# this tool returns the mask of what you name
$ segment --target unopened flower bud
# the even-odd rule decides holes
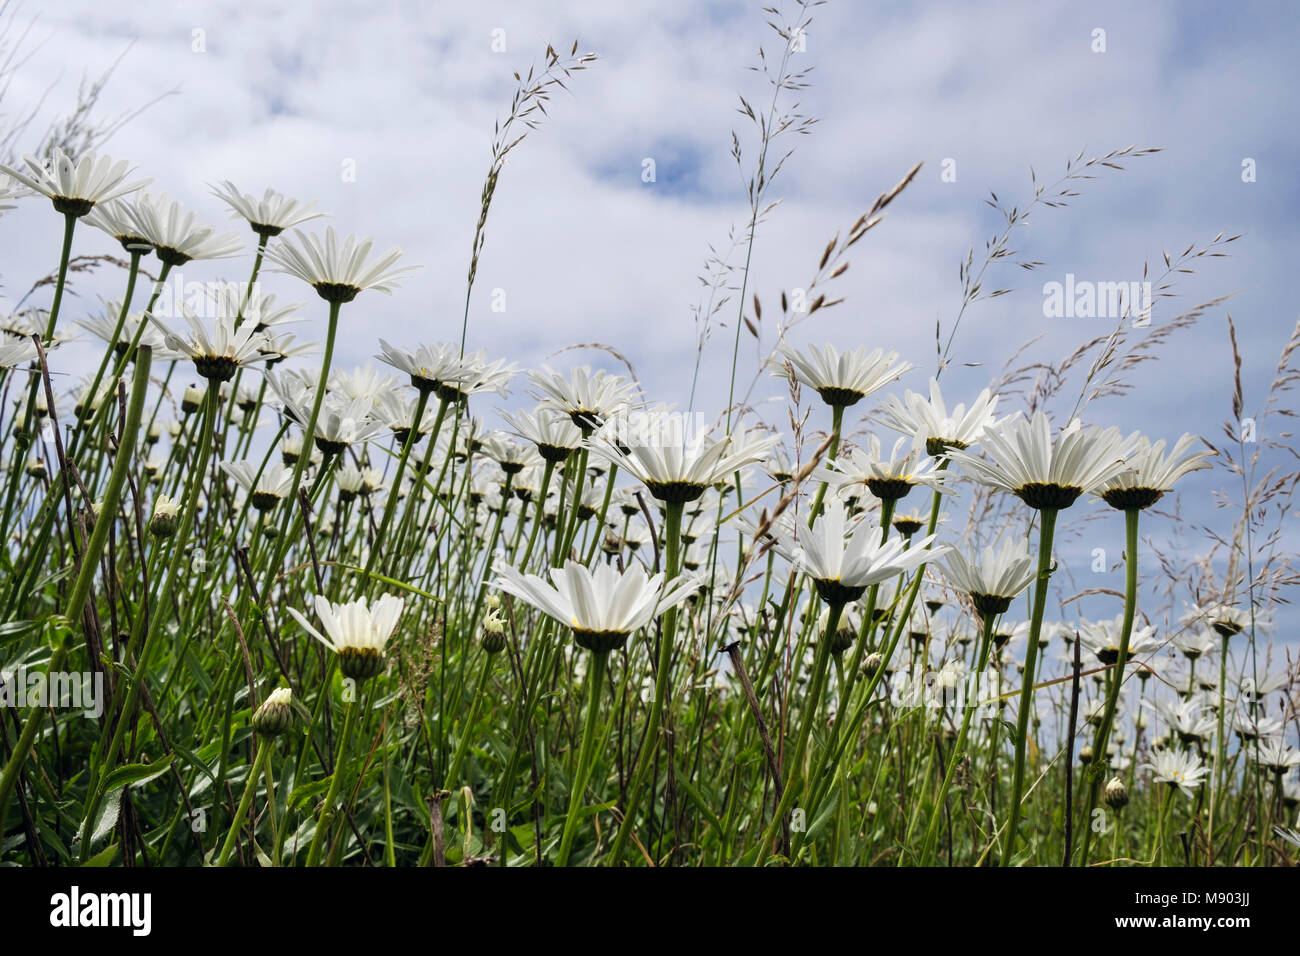
[[[1120,777],[1114,777],[1107,783],[1104,793],[1104,799],[1107,805],[1115,810],[1121,810],[1129,803],[1129,797],[1127,789]]]
[[[168,538],[175,534],[180,503],[171,499],[165,494],[160,494],[156,500],[153,514],[149,524],[150,533],[159,538]]]
[[[286,732],[292,720],[292,712],[291,708],[292,692],[290,688],[282,687],[272,692],[267,699],[255,712],[252,719],[252,726],[258,734],[268,737],[274,737]]]
[[[198,410],[203,401],[204,396],[203,391],[193,385],[189,385],[184,391],[181,404],[182,412],[188,414]]]
[[[482,645],[487,654],[497,654],[506,648],[505,624],[504,620],[497,609],[491,609],[485,616],[482,626]]]

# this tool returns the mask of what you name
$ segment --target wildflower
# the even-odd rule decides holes
[[[1186,632],[1175,635],[1173,639],[1173,646],[1190,661],[1194,661],[1204,655],[1210,655],[1217,651],[1219,643],[1212,634],[1207,631],[1199,630],[1198,631]]]
[[[130,206],[126,201],[114,199],[97,204],[85,217],[85,222],[101,230],[119,242],[126,252],[146,255],[152,251],[153,244],[144,236],[134,217]]]
[[[216,235],[213,227],[196,224],[194,212],[184,213],[180,204],[171,200],[164,192],[156,196],[143,195],[132,200],[130,211],[141,237],[153,247],[160,260],[171,266],[182,265],[190,261],[228,258],[239,253],[244,246],[233,232]]]
[[[159,494],[155,500],[153,513],[150,520],[149,527],[150,533],[159,538],[168,538],[174,536],[176,529],[176,521],[180,508],[180,502],[172,499],[167,494]]]
[[[540,407],[530,413],[499,413],[502,419],[510,425],[519,436],[535,444],[539,455],[546,461],[554,463],[564,462],[582,443],[582,433],[572,420],[544,407]]]
[[[242,218],[248,222],[254,232],[264,240],[279,235],[283,230],[313,219],[323,217],[325,213],[315,211],[316,201],[304,203],[267,188],[260,200],[249,194],[242,193],[229,181],[223,181],[217,186],[211,187],[211,192],[232,208],[231,219]]]
[[[341,669],[345,677],[360,681],[375,676],[383,666],[383,651],[400,618],[404,603],[402,599],[387,595],[380,596],[372,608],[364,597],[345,603],[334,603],[322,595],[315,595],[313,605],[326,633],[322,636],[296,608],[288,608],[290,615],[309,633],[338,655]]]
[[[280,687],[273,691],[254,713],[251,723],[255,731],[261,736],[270,737],[278,736],[288,729],[292,719],[292,690],[287,687]]]
[[[167,347],[190,358],[199,374],[211,381],[224,382],[233,378],[238,368],[262,360],[261,349],[266,340],[250,323],[239,324],[237,316],[226,313],[218,314],[212,322],[211,329],[187,307],[182,305],[182,315],[190,331],[188,338],[180,336],[151,313],[145,315],[163,332],[163,340]]]
[[[602,430],[590,440],[592,451],[612,464],[618,465],[644,484],[655,498],[670,503],[685,503],[698,499],[708,487],[728,479],[741,467],[760,460],[777,441],[777,437],[737,428],[729,434],[714,436],[709,429],[689,436],[680,434],[680,422],[664,408],[648,413],[642,424],[645,433],[637,436],[636,444],[624,446]]]
[[[1251,622],[1251,615],[1247,610],[1225,603],[1213,603],[1205,606],[1193,605],[1190,610],[1183,615],[1182,621],[1185,625],[1200,624],[1209,626],[1222,638],[1226,639],[1242,632]]]
[[[777,547],[813,580],[824,601],[843,604],[860,598],[869,586],[884,581],[911,570],[930,559],[942,556],[948,550],[947,546],[930,547],[934,539],[928,536],[906,551],[902,538],[891,538],[882,543],[879,528],[860,520],[850,531],[843,503],[832,499],[802,541],[783,535]]]
[[[811,348],[803,353],[786,345],[780,346],[779,353],[788,363],[798,381],[816,390],[825,403],[833,407],[848,407],[856,404],[867,396],[896,380],[914,366],[906,362],[894,364],[898,357],[898,352],[885,352],[879,348],[869,351],[864,347],[841,353],[829,344],[819,349]],[[786,374],[783,368],[775,374]]]
[[[965,449],[979,442],[985,430],[995,425],[995,412],[999,399],[986,388],[977,397],[968,411],[964,404],[958,404],[949,414],[937,381],[932,378],[929,383],[930,394],[929,401],[922,395],[907,390],[902,400],[892,396],[886,399],[881,408],[881,419],[885,425],[913,439],[918,446],[924,446],[928,454],[936,458],[944,454],[947,449]]]
[[[933,459],[918,461],[916,448],[907,448],[907,438],[896,440],[887,459],[883,454],[879,438],[871,435],[866,449],[856,448],[843,457],[827,464],[821,476],[834,491],[842,495],[851,490],[864,488],[873,496],[883,501],[897,501],[907,496],[914,487],[922,484],[938,489],[942,484],[942,473],[933,473]]]
[[[1093,622],[1081,621],[1079,627],[1079,637],[1083,648],[1092,652],[1103,665],[1115,664],[1119,659],[1123,622],[1123,614],[1112,619]],[[1128,645],[1127,658],[1155,650],[1160,646],[1155,639],[1155,629],[1153,625],[1132,630]]]
[[[268,463],[263,467],[248,461],[231,462],[226,461],[219,464],[221,468],[244,489],[254,507],[261,511],[267,511],[292,493],[293,479],[293,471],[284,465],[277,463]]]
[[[1054,443],[1045,413],[1037,411],[1030,420],[1016,418],[985,431],[981,443],[993,461],[988,461],[961,450],[953,450],[950,456],[969,476],[987,485],[1008,490],[1034,509],[1062,509],[1071,506],[1082,494],[1096,491],[1124,469],[1126,456],[1136,437],[1124,438],[1118,429],[1083,428],[1075,421],[1062,428]]]
[[[986,618],[1005,613],[1012,601],[1032,583],[1036,574],[1035,560],[1030,555],[1023,541],[1007,539],[996,551],[992,546],[984,548],[978,563],[970,561],[961,553],[951,549],[940,564],[944,575],[955,587],[969,595],[978,612]]]
[[[640,565],[634,564],[622,572],[604,563],[593,572],[578,562],[569,559],[564,567],[550,569],[551,585],[536,575],[522,573],[509,565],[500,569],[494,586],[522,600],[570,628],[578,645],[593,651],[607,651],[623,646],[629,636],[667,610],[684,602],[699,587],[693,578],[682,576],[665,586],[665,576],[661,573],[648,577]]]
[[[1155,504],[1176,481],[1190,472],[1211,467],[1206,459],[1212,456],[1213,452],[1203,451],[1187,454],[1188,450],[1199,439],[1185,433],[1166,457],[1164,453],[1165,441],[1161,440],[1153,444],[1145,437],[1140,438],[1136,450],[1123,471],[1105,483],[1099,495],[1112,507],[1121,510],[1131,508],[1145,509]]]
[[[57,212],[81,217],[90,212],[95,205],[143,188],[152,180],[125,181],[131,170],[126,160],[115,163],[108,157],[89,150],[75,163],[61,148],[55,147],[48,165],[34,156],[28,155],[23,158],[31,172],[25,172],[0,164],[0,170],[30,189],[51,199]]]
[[[482,624],[481,644],[485,652],[491,655],[499,653],[505,649],[507,642],[505,631],[505,621],[498,609],[492,608],[485,615]]]
[[[573,423],[588,434],[607,420],[633,407],[637,386],[622,377],[602,370],[593,373],[588,366],[572,369],[568,378],[545,367],[539,372],[529,372],[529,379],[539,392],[535,395],[544,407],[569,416]]]
[[[1104,800],[1111,809],[1118,811],[1126,807],[1129,801],[1128,791],[1122,779],[1114,776],[1106,785],[1104,791]]]
[[[418,267],[394,268],[402,253],[396,246],[376,259],[369,259],[373,240],[349,235],[341,245],[333,228],[327,227],[324,240],[295,229],[293,240],[285,238],[267,250],[266,259],[278,267],[277,271],[296,276],[311,285],[323,299],[332,303],[350,303],[360,292],[372,289],[389,295],[400,280]]]
[[[1171,787],[1177,787],[1190,798],[1209,771],[1203,764],[1199,756],[1191,752],[1167,749],[1154,752],[1152,761],[1145,765],[1154,772],[1153,781],[1157,783],[1166,783]]]

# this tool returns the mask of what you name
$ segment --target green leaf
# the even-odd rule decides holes
[[[102,788],[107,791],[148,782],[167,772],[174,757],[170,755],[162,760],[149,764],[129,764],[116,768],[106,776]]]
[[[119,788],[107,793],[103,799],[98,816],[91,831],[90,840],[91,846],[112,831],[116,824],[120,813],[120,805],[122,790]]]
[[[111,865],[116,857],[119,849],[118,844],[114,843],[107,847],[83,864],[84,867],[107,867]]]

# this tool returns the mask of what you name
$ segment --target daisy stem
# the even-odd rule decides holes
[[[1106,759],[1108,741],[1127,664],[1127,657],[1135,613],[1137,594],[1137,560],[1139,508],[1125,508],[1126,539],[1125,558],[1126,568],[1125,601],[1117,664],[1109,683],[1106,704],[1097,732],[1093,762],[1090,768],[1091,780],[1085,820],[1091,820],[1108,763]],[[1082,850],[1082,864],[1088,865],[1092,826],[1085,826]]]
[[[1167,790],[1164,798],[1161,802],[1158,818],[1158,823],[1155,834],[1157,845],[1156,849],[1157,865],[1164,867],[1165,833],[1166,816],[1176,788],[1173,783],[1166,784]]]
[[[654,694],[638,759],[630,785],[623,819],[610,851],[609,864],[617,865],[635,820],[641,794],[645,787],[650,769],[656,761],[660,724],[666,699],[670,690],[669,672],[671,665],[677,621],[677,607],[664,611]],[[678,576],[680,561],[680,536],[684,502],[668,501],[665,508],[666,587]]]
[[[1217,721],[1217,731],[1213,772],[1215,784],[1210,796],[1210,803],[1207,839],[1212,843],[1219,794],[1223,785],[1223,771],[1226,760],[1225,713],[1227,665],[1230,635],[1224,635],[1222,640]]]
[[[78,217],[75,213],[65,213],[65,225],[63,242],[60,261],[55,290],[44,339],[47,344],[52,342],[61,306],[70,256],[73,235]]]
[[[126,728],[134,723],[131,717],[138,703],[150,651],[163,621],[170,619],[172,597],[182,561],[185,557],[197,510],[200,484],[204,478],[213,443],[213,433],[219,397],[219,384],[210,380],[204,396],[203,422],[196,466],[191,473],[191,482],[186,495],[184,512],[172,545],[172,555],[157,603],[151,606],[149,615],[138,614],[127,646],[140,648],[135,661],[135,670],[125,679],[128,689],[112,739],[103,755],[97,780],[87,791],[93,795],[83,826],[81,851],[83,864],[91,851],[90,829],[104,795],[101,791],[105,777],[116,762]],[[137,360],[137,377],[143,364],[146,380],[151,350],[143,346]],[[147,617],[148,625],[141,641],[140,632]],[[105,508],[102,513],[106,515],[115,513],[116,509]]]
[[[839,448],[844,410],[844,405],[832,405],[832,433],[827,452],[827,463],[832,462],[836,460]],[[828,481],[824,479],[819,488],[809,515],[808,524],[811,529],[817,517],[821,512],[828,485]],[[889,527],[886,524],[886,535]]]
[[[484,654],[485,660],[469,704],[469,708],[462,725],[461,734],[448,772],[444,779],[444,783],[454,782],[458,776],[468,748],[468,744],[478,712],[480,702],[484,699],[487,682],[491,673],[494,654]]]
[[[317,865],[323,845],[326,832],[330,829],[334,817],[333,808],[339,792],[344,774],[344,766],[349,740],[357,706],[354,699],[346,704],[344,722],[339,737],[338,746],[329,788],[325,798],[309,850],[306,862],[306,867],[313,867]]]
[[[304,429],[301,450],[294,467],[290,495],[296,495],[300,486],[308,463],[312,456],[316,427],[325,394],[334,349],[341,304],[332,300],[329,304],[329,316],[325,348],[311,413]],[[294,521],[294,529],[302,520],[302,512],[291,504],[284,509],[280,532],[275,541],[273,560],[267,565],[267,576],[261,592],[265,600],[269,600],[277,572],[281,567],[290,544],[297,535],[288,533],[290,521]]]
[[[542,479],[536,500],[535,514],[523,558],[518,565],[521,571],[527,572],[530,558],[540,529],[544,523],[544,506],[556,463],[548,458],[545,462]]]
[[[950,756],[947,769],[932,809],[931,820],[924,839],[920,861],[922,866],[931,865],[931,856],[943,815],[944,803],[957,767],[962,758],[972,716],[978,704],[968,694],[964,700],[964,713],[962,725]],[[978,689],[978,681],[986,668],[991,644],[993,628],[997,616],[987,613],[984,617],[978,668],[974,669],[975,689]]]
[[[412,449],[417,439],[419,426],[422,420],[430,392],[427,388],[420,388],[413,419],[401,452],[393,479],[390,484],[390,488],[382,519],[366,564],[366,578],[362,583],[362,588],[367,590],[372,580],[369,576],[379,556],[395,511],[401,486],[401,481]],[[440,408],[445,409],[445,401]]]
[[[1024,788],[1025,758],[1037,652],[1051,573],[1052,543],[1058,509],[1045,508],[1040,510],[1040,546],[1031,621],[1018,714],[1011,811],[1007,841],[1002,860],[1002,865],[1009,865],[1014,855],[1021,814],[1021,804]]]
[[[589,458],[589,449],[584,445],[579,451],[579,456],[575,472],[575,477],[567,516],[567,524],[557,519],[557,536],[555,553],[552,562],[555,567],[560,567],[571,550],[578,523]]]
[[[816,648],[809,697],[803,702],[804,712],[795,747],[789,762],[783,793],[757,851],[754,866],[762,866],[767,859],[769,847],[773,844],[779,833],[784,819],[791,809],[798,795],[796,787],[800,777],[813,723],[816,719],[825,687],[830,657],[830,649],[844,606],[841,601],[829,604],[826,629]]]
[[[223,846],[216,864],[219,868],[227,866],[236,844],[241,826],[250,806],[260,778],[269,758],[272,747],[270,740],[263,740],[259,742],[258,752],[253,765],[249,772],[241,800],[233,817]]]
[[[586,554],[584,563],[590,566],[597,549],[603,542],[603,533],[606,526],[609,505],[612,499],[612,495],[618,472],[617,464],[611,464],[606,477],[607,483],[601,509],[597,518],[590,546]]]
[[[608,651],[593,651],[591,668],[588,677],[588,703],[578,761],[571,784],[569,805],[560,846],[556,860],[556,867],[566,866],[576,831],[576,826],[595,749],[599,725],[600,695],[607,665]]]
[[[97,392],[109,362],[115,354],[115,347],[125,323],[133,296],[139,270],[141,255],[140,250],[134,250],[131,254],[126,291],[111,338],[87,394],[92,398]],[[77,431],[80,431],[84,419],[79,419]]]

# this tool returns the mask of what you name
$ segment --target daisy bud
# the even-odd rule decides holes
[[[267,699],[255,712],[252,719],[252,726],[258,734],[267,737],[279,736],[287,730],[292,720],[291,702],[293,693],[290,688],[282,687],[272,692]]]
[[[866,676],[870,677],[874,676],[879,669],[883,661],[882,655],[876,652],[869,654],[864,662],[863,669]]]
[[[155,444],[160,440],[162,432],[162,426],[156,422],[150,425],[147,432],[145,440],[146,444],[151,445]]]
[[[483,622],[482,645],[486,653],[493,655],[501,652],[506,647],[505,624],[504,620],[498,611],[494,609],[488,611]]]
[[[1122,809],[1129,803],[1129,797],[1127,789],[1120,777],[1114,777],[1107,783],[1104,793],[1104,800],[1108,806],[1117,811]]]
[[[1080,764],[1087,766],[1092,762],[1094,755],[1093,749],[1090,745],[1086,745],[1081,748],[1078,757]]]
[[[44,476],[45,472],[45,466],[44,462],[41,458],[33,456],[28,459],[25,466],[25,472],[29,477],[38,478]]]
[[[193,385],[189,385],[184,391],[181,404],[182,412],[188,414],[197,411],[202,403],[204,396],[202,390]]]
[[[161,494],[157,498],[154,511],[149,524],[150,533],[159,538],[168,538],[174,535],[176,530],[176,521],[180,506],[179,501],[174,501],[165,494]]]

